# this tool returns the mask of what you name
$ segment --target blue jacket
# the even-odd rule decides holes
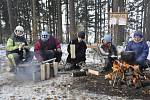
[[[130,41],[127,46],[126,49],[126,51],[134,51],[135,53],[135,61],[140,64],[143,64],[144,62],[147,58],[149,51],[149,49],[147,43],[143,41],[137,43],[133,41]]]

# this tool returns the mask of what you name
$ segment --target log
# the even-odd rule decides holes
[[[54,75],[55,77],[58,73],[58,62],[53,62],[54,71]]]
[[[87,45],[87,48],[97,48],[97,44],[92,44],[94,45]]]
[[[45,64],[41,64],[40,69],[41,74],[40,77],[41,75],[41,80],[45,80],[50,79],[50,78],[55,76],[54,73],[54,68],[53,63],[43,63]],[[33,78],[34,80],[35,75]]]
[[[88,69],[88,73],[99,76],[100,75],[99,71],[97,71],[92,69]]]
[[[46,79],[49,79],[50,77],[50,64],[48,63],[46,63]]]
[[[40,70],[41,74],[41,79],[42,81],[45,80],[45,64],[41,64],[40,68],[41,72]]]
[[[53,58],[42,62],[42,64],[51,62],[55,61],[56,58]]]
[[[87,72],[85,71],[76,71],[78,72],[74,72],[70,75],[73,77],[75,77],[86,76],[87,74]]]
[[[52,63],[50,63],[50,77],[54,77],[54,68]]]

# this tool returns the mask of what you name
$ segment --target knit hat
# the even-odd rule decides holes
[[[141,31],[137,31],[135,32],[134,33],[134,37],[144,38],[143,37],[142,32]]]
[[[41,40],[43,41],[47,41],[49,39],[49,35],[47,31],[42,31],[41,36]]]
[[[78,37],[82,39],[85,39],[85,32],[81,31],[79,32],[78,33]]]
[[[112,39],[110,34],[105,34],[103,38],[103,40],[107,42],[111,42]]]

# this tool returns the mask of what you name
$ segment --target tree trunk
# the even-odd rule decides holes
[[[145,40],[150,40],[150,1],[148,0],[147,4],[148,5],[144,8],[148,10],[144,13],[147,13],[145,14],[146,16],[145,17],[145,21],[147,22],[144,22],[146,26],[144,27],[146,28],[144,36]]]
[[[11,0],[7,0],[8,13],[9,17],[10,31],[11,34],[14,30],[16,26],[16,21],[14,17],[15,17],[14,12],[12,8],[13,8],[12,5],[12,4]]]
[[[98,19],[97,8],[97,4],[98,6],[97,0],[95,0],[95,36],[94,43],[97,42],[98,38],[98,33],[97,32],[98,28],[97,27],[98,23]]]
[[[33,41],[35,41],[37,37],[36,32],[37,34],[37,28],[36,15],[35,8],[36,10],[35,4],[35,0],[32,0],[32,29]]]
[[[75,13],[74,0],[70,0],[69,3],[69,7],[70,19],[69,17],[70,21],[70,39],[73,39],[75,35]]]
[[[69,9],[68,4],[68,0],[66,0],[66,42],[69,43],[69,20],[68,22],[69,16],[69,14],[68,7]]]
[[[87,10],[88,4],[88,0],[85,0],[85,30],[82,31],[85,31],[86,35],[86,41],[88,41],[88,8]]]
[[[58,27],[57,32],[58,32],[57,36],[59,40],[61,40],[62,43],[62,34],[63,36],[62,31],[62,20],[61,7],[61,0],[57,0],[57,2],[58,8],[57,6],[58,10],[58,14],[57,12],[58,16],[58,21],[57,25],[58,23],[57,27],[58,25],[57,29]]]
[[[2,44],[3,40],[2,42],[3,37],[2,39],[3,36],[2,31],[2,24],[0,22],[0,44]],[[0,21],[1,19],[1,11],[0,13]]]

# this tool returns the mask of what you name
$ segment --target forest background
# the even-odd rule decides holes
[[[127,40],[128,37],[133,31],[138,30],[142,30],[143,34],[144,34],[145,40],[150,40],[150,20],[149,22],[150,16],[150,1],[148,0],[1,0],[0,3],[0,43],[5,43],[6,41],[17,25],[21,25],[24,27],[27,39],[28,39],[31,44],[36,40],[40,32],[44,29],[44,25],[48,25],[49,29],[50,32],[59,39],[62,43],[66,43],[75,36],[76,32],[80,31],[84,31],[88,34],[86,34],[86,39],[87,43],[93,43],[98,42],[100,41],[102,36],[106,33],[108,33],[112,34],[113,38],[113,42],[117,45],[122,45],[123,42]],[[127,24],[125,25],[114,24],[110,24],[110,14],[112,13],[123,13],[127,14]]]

